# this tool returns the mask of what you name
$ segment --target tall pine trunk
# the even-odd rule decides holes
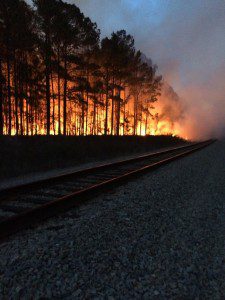
[[[126,87],[125,85],[124,92],[124,99],[123,108],[124,112],[123,117],[123,136],[125,133],[125,127],[126,113]]]
[[[93,118],[93,125],[92,136],[93,134],[96,135],[96,101],[94,101],[94,105]]]
[[[67,133],[67,127],[66,129],[67,123],[67,64],[66,51],[65,49],[64,58],[64,85],[63,102],[63,134],[66,135]]]
[[[108,131],[108,110],[109,102],[108,104],[109,100],[109,80],[108,71],[107,69],[106,80],[106,98],[105,113],[105,119],[104,130],[104,134],[107,135]]]
[[[53,103],[52,108],[52,118],[53,130],[54,136],[56,132],[55,131],[55,100],[54,85],[54,80],[52,72],[51,73],[51,80],[52,96],[52,103],[53,101],[52,105]]]
[[[18,109],[18,72],[16,60],[14,60],[14,92],[15,96],[14,94],[15,102],[15,110],[16,126],[16,135],[20,134],[19,133],[19,126]]]
[[[47,125],[46,130],[46,134],[49,135],[50,135],[50,96],[51,98],[50,91],[50,73],[51,55],[51,51],[50,38],[50,34],[48,28],[46,32],[45,43],[45,71],[46,89],[46,123]]]
[[[0,135],[3,135],[3,81],[2,66],[2,61],[0,56]]]
[[[22,95],[23,93],[23,86],[21,82],[20,83],[20,134],[23,135],[24,131],[23,119],[24,109],[24,100]]]
[[[8,52],[7,59],[7,88],[8,104],[8,135],[11,135],[12,123],[12,111],[11,94],[11,66],[10,61],[9,54]]]
[[[29,135],[29,106],[27,98],[26,101],[26,135]]]
[[[141,108],[140,122],[139,131],[140,129],[140,136],[142,133],[142,121],[143,113]]]
[[[113,77],[113,82],[112,97],[112,103],[111,118],[111,135],[113,135],[114,131],[114,79]]]
[[[138,111],[137,113],[138,108],[137,110],[138,106],[138,95],[135,95],[134,100],[134,120],[133,135],[136,135],[137,133],[137,117]]]
[[[57,52],[58,60],[58,76],[57,80],[58,90],[58,134],[61,135],[61,96],[60,79],[60,55],[59,46],[58,49],[58,54]]]
[[[145,127],[145,135],[147,135],[148,119],[148,114],[146,113]]]
[[[117,118],[116,131],[116,135],[119,136],[120,132],[120,112],[121,108],[120,95],[121,94],[119,90],[117,104]]]
[[[81,135],[84,135],[84,125],[85,119],[84,121],[85,117],[85,105],[82,101],[82,111],[81,122],[81,126],[80,124],[81,128]]]

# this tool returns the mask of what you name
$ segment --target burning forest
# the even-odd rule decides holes
[[[0,0],[0,243],[0,299],[225,299],[224,261],[225,200],[225,86],[224,82],[225,74],[225,0]]]
[[[0,135],[137,135],[158,135],[162,134],[179,135],[179,122],[182,118],[182,109],[179,98],[170,86],[162,80],[162,76],[158,74],[156,65],[139,51],[135,49],[134,38],[124,30],[113,32],[110,37],[106,37],[100,40],[100,31],[95,23],[85,16],[76,5],[66,3],[60,0],[35,0],[32,7],[22,0],[2,0],[0,6]]]

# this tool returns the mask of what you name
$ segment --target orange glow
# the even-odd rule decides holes
[[[163,109],[163,101],[160,100],[154,104],[154,108],[148,109],[148,103],[144,105],[143,110],[138,111],[136,129],[134,132],[134,100],[131,98],[125,105],[121,104],[120,118],[119,131],[119,135],[133,135],[134,133],[141,136],[152,135],[167,135],[180,136],[180,130],[178,124],[171,121],[169,117],[165,116],[163,119],[159,119]],[[105,99],[100,99],[104,105],[97,104],[90,98],[87,106],[83,107],[79,102],[67,101],[67,126],[66,135],[103,135],[105,132]],[[45,101],[42,99],[42,106],[43,112],[34,122],[27,124],[26,121],[26,113],[29,113],[30,107],[24,101],[23,124],[23,134],[34,135],[34,134],[45,135],[46,133],[45,115]],[[60,121],[60,132],[63,133],[63,103],[61,99],[60,104],[60,115],[59,115],[58,99],[51,100],[51,123],[50,134],[55,135],[59,134],[59,119]],[[116,104],[114,102],[114,115],[112,120],[112,101],[109,102],[108,111],[107,134],[117,134]],[[16,128],[15,119],[13,116],[12,121],[12,135],[16,135]],[[122,92],[120,97],[125,97],[124,92]],[[3,131],[6,135],[6,126]],[[22,118],[19,114],[18,119]]]
[[[95,117],[96,124],[91,124],[91,120],[93,123],[92,109],[92,105],[90,105],[88,113],[85,117],[83,123],[79,117],[79,110],[74,111],[74,113],[69,116],[69,122],[67,122],[67,130],[69,135],[104,135],[104,127],[105,119],[104,110],[99,110]],[[168,135],[179,136],[179,129],[170,122],[166,120],[158,121],[153,118],[148,120],[148,124],[146,126],[146,120],[138,121],[137,126],[136,134],[141,136],[152,135]],[[124,123],[124,113],[121,114],[120,120],[120,124],[119,135],[133,135],[133,120],[131,116],[129,122],[129,126],[126,127]],[[32,136],[32,132],[41,135],[45,135],[46,131],[45,126],[39,122],[32,124],[33,131],[29,128],[28,134]],[[51,126],[50,135],[58,135],[59,124],[58,120],[51,120]],[[108,119],[108,134],[111,133],[111,115]],[[12,127],[12,135],[16,135],[15,123]],[[63,120],[62,115],[60,119],[61,127],[61,132],[63,132]],[[113,129],[113,133],[114,135],[117,129]],[[26,125],[23,131],[27,132]],[[83,133],[80,132],[83,125]]]

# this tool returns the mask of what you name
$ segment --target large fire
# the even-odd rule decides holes
[[[140,51],[135,49],[135,39],[124,30],[113,32],[110,37],[100,38],[100,32],[96,25],[75,6],[62,1],[53,1],[54,10],[50,9],[46,1],[35,1],[34,7],[30,7],[21,1],[14,2],[6,1],[3,12],[0,17],[1,37],[0,78],[0,135],[90,135],[180,135],[179,124],[182,113],[178,96],[158,72],[156,65]],[[65,30],[58,24],[64,19]],[[21,29],[19,20],[25,20]],[[15,18],[9,17],[15,13]]]
[[[168,84],[164,83],[162,88],[162,92],[157,101],[153,103],[149,103],[143,96],[139,98],[138,102],[135,106],[134,96],[126,97],[130,92],[128,88],[121,92],[120,96],[122,101],[120,102],[119,117],[120,121],[118,125],[117,112],[117,108],[118,102],[109,99],[107,113],[108,115],[106,123],[106,99],[104,95],[97,99],[92,97],[86,93],[83,94],[83,98],[88,100],[84,103],[76,99],[76,92],[73,93],[73,97],[66,99],[66,135],[126,135],[152,136],[159,135],[168,135],[185,137],[180,127],[180,118],[182,114],[182,110],[176,94]],[[41,98],[37,111],[33,109],[29,102],[24,99],[22,104],[23,110],[16,109],[16,100],[12,96],[11,129],[11,135],[21,134],[24,135],[46,135],[46,100]],[[50,116],[50,134],[53,135],[65,134],[64,129],[65,119],[64,110],[63,95],[57,95],[57,80],[52,80],[51,91]],[[4,134],[8,134],[7,125],[7,117],[4,123]],[[19,133],[16,129],[16,123],[19,119]],[[63,91],[63,85],[61,84],[61,91]],[[135,113],[135,108],[136,106],[136,116]]]
[[[99,109],[95,117],[96,119],[96,124],[94,125],[90,123],[91,119],[93,116],[93,112],[90,107],[90,110],[85,118],[83,133],[79,132],[82,125],[79,116],[79,111],[76,116],[75,111],[69,115],[70,120],[67,124],[67,135],[104,135],[104,124],[105,120],[104,116],[104,112]],[[142,121],[138,121],[136,131],[136,135],[144,136],[149,135],[153,136],[160,135],[165,135],[180,136],[180,132],[178,124],[173,124],[170,120],[165,120],[159,121],[154,115],[148,120],[148,124],[146,126],[146,116]],[[46,130],[44,124],[39,120],[38,120],[32,124],[32,127],[29,126],[28,131],[25,124],[24,131],[29,135],[37,134],[38,135],[46,135]],[[124,122],[124,114],[120,119],[120,128],[119,135],[133,135],[132,114],[131,112],[130,122],[126,124]],[[50,135],[59,135],[59,121],[51,119],[51,126]],[[16,135],[15,123],[13,121],[12,128],[12,135]],[[108,130],[108,134],[115,134],[115,129],[111,130],[111,125],[109,125]],[[63,119],[61,115],[60,120],[61,133],[63,131]],[[111,116],[109,119],[109,124],[111,124]],[[3,129],[6,135],[6,128]],[[159,114],[155,111],[156,116]],[[57,105],[55,109],[57,112]],[[56,115],[58,120],[57,113]]]

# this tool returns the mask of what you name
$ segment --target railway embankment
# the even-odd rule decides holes
[[[22,136],[14,137],[2,136],[0,140],[0,182],[6,179],[14,177],[23,176],[40,172],[48,172],[53,170],[72,167],[97,161],[110,160],[119,157],[152,151],[162,148],[179,146],[187,142],[177,137],[167,136],[153,136],[149,137],[137,136],[79,136],[76,137],[72,136],[35,136],[31,137],[27,136]]]
[[[41,298],[82,299],[86,298],[161,299],[179,298],[186,299],[225,299],[224,265],[225,257],[224,247],[225,225],[225,171],[225,141],[218,141],[207,148],[161,168],[154,172],[128,183],[94,199],[81,207],[47,221],[35,229],[25,230],[11,237],[0,245],[0,294],[2,298]]]

